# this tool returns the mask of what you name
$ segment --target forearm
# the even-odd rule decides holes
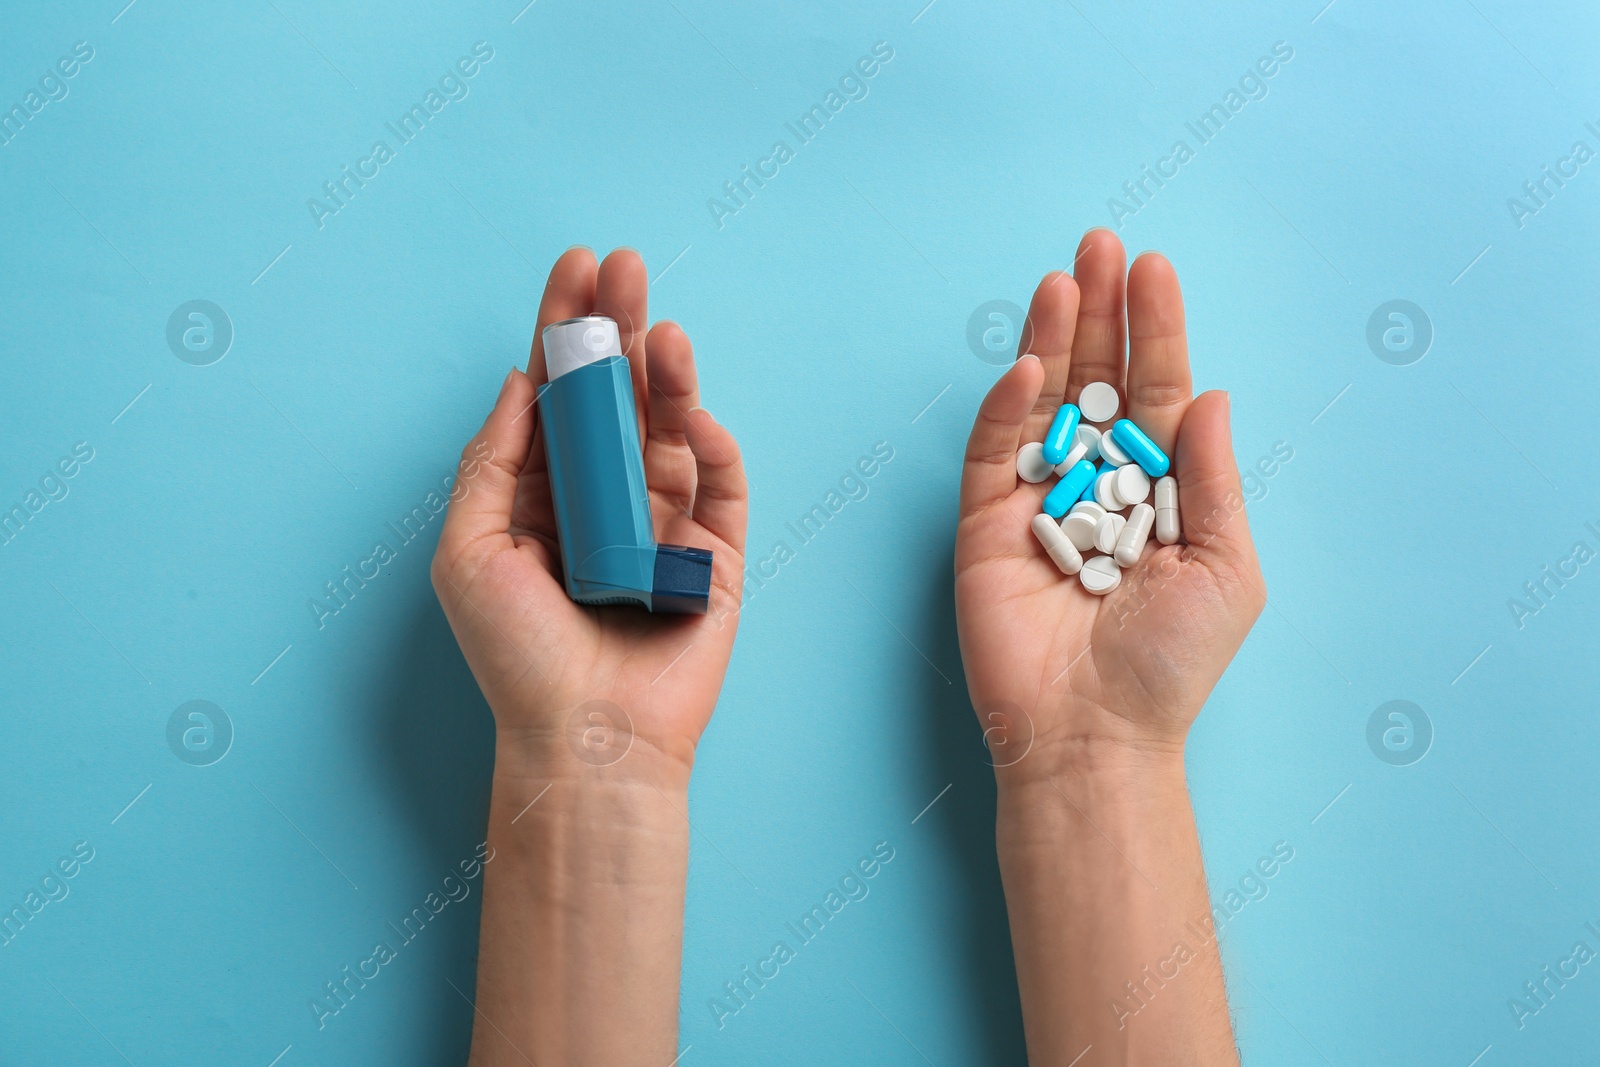
[[[1180,750],[1137,754],[1116,746],[1077,753],[1048,770],[1020,765],[999,783],[997,843],[1011,927],[1031,1067],[1066,1067],[1092,1045],[1084,1064],[1173,1065],[1237,1065],[1219,958],[1211,924],[1202,861]]]
[[[492,859],[485,868],[476,1011],[470,1063],[475,1067],[541,1064],[661,1067],[675,1058],[688,837],[687,768],[633,751],[611,767],[533,760],[503,752],[497,756],[488,838]]]

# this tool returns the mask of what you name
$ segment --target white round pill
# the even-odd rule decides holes
[[[1061,521],[1060,528],[1074,546],[1081,552],[1087,552],[1095,547],[1095,534],[1098,517],[1085,512],[1075,510]]]
[[[1092,462],[1100,459],[1100,452],[1099,448],[1102,435],[1100,431],[1092,426],[1080,423],[1075,435],[1078,443],[1085,445],[1087,450],[1083,458]]]
[[[1102,458],[1115,465],[1122,466],[1134,462],[1126,452],[1116,441],[1113,434],[1109,432],[1104,432],[1100,444],[1100,453]]]
[[[1119,467],[1101,473],[1097,476],[1094,485],[1094,497],[1097,502],[1108,511],[1119,511],[1125,506],[1116,495],[1114,478]]]
[[[1115,512],[1111,512],[1102,517],[1095,526],[1094,547],[1100,551],[1109,555],[1114,552],[1117,542],[1127,522],[1124,516]]]
[[[1062,461],[1053,468],[1055,473],[1059,476],[1064,476],[1080,461],[1087,457],[1087,446],[1080,440],[1076,440]]]
[[[1136,463],[1117,468],[1112,488],[1125,507],[1143,503],[1150,496],[1151,484],[1148,476]]]
[[[1106,513],[1106,509],[1093,500],[1080,500],[1072,506],[1069,513],[1086,513],[1096,522]]]
[[[1116,416],[1119,406],[1119,398],[1116,390],[1111,384],[1103,382],[1092,382],[1085,386],[1079,395],[1078,406],[1083,419],[1096,423],[1104,423],[1112,421]]]
[[[1018,475],[1025,481],[1032,483],[1039,483],[1050,477],[1054,470],[1053,466],[1043,458],[1043,445],[1038,442],[1029,442],[1019,449],[1016,463]]]
[[[1080,582],[1087,591],[1096,595],[1105,595],[1111,592],[1121,583],[1121,568],[1111,556],[1097,556],[1085,561],[1079,573]]]

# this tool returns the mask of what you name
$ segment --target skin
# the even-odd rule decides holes
[[[971,695],[997,760],[999,846],[1031,1064],[1237,1064],[1182,761],[1188,727],[1264,605],[1264,588],[1249,537],[1222,393],[1191,398],[1181,299],[1172,266],[1158,256],[1143,256],[1124,277],[1122,248],[1109,232],[1091,231],[1076,257],[1077,275],[1049,274],[1034,297],[1021,357],[982,403],[963,471],[956,558],[958,628]],[[546,376],[537,335],[527,371],[510,372],[483,429],[468,443],[433,567],[434,588],[497,721],[497,742],[471,1064],[657,1064],[674,1061],[688,834],[687,786],[695,748],[721,689],[737,618],[748,493],[736,443],[699,405],[691,348],[680,328],[661,322],[645,333],[647,276],[637,254],[621,249],[597,265],[588,249],[572,249],[555,264],[539,311],[539,325],[594,312],[617,319],[631,364],[657,540],[714,550],[711,610],[703,617],[654,617],[630,608],[579,608],[565,595],[533,392]],[[1013,466],[1020,443],[1040,439],[1056,407],[1094,379],[1116,383],[1132,417],[1175,459],[1184,525],[1182,546],[1151,547],[1110,597],[1094,598],[1054,569],[1027,527],[1048,487],[1019,483]]]
[[[483,427],[467,446],[432,568],[433,584],[456,637],[496,719],[497,744],[490,815],[471,1064],[475,1067],[539,1064],[663,1067],[677,1056],[677,1009],[688,849],[687,788],[696,744],[713,711],[731,652],[739,608],[748,490],[733,436],[700,407],[691,342],[676,324],[660,321],[647,331],[647,273],[638,253],[620,248],[598,265],[588,248],[573,248],[556,260],[544,292],[527,371],[511,370]],[[535,390],[547,380],[540,332],[550,323],[591,313],[615,318],[631,368],[656,541],[710,549],[714,555],[711,603],[705,616],[657,616],[632,607],[582,608],[565,595],[544,450],[536,430]]]
[[[970,694],[994,756],[999,789],[997,845],[1010,920],[1031,1065],[1237,1064],[1195,824],[1186,786],[1183,746],[1190,726],[1265,604],[1265,587],[1248,529],[1223,392],[1192,396],[1181,291],[1172,265],[1156,253],[1141,256],[1125,271],[1122,245],[1110,231],[1092,230],[1080,244],[1074,271],[1047,274],[1034,296],[1016,361],[983,400],[965,454],[955,560],[958,631]],[[1176,546],[1149,545],[1112,594],[1096,598],[1052,564],[1028,526],[1050,485],[1021,482],[1014,467],[1019,445],[1042,438],[1057,408],[1095,380],[1116,385],[1124,410],[1171,458],[1179,486],[1182,538]]]

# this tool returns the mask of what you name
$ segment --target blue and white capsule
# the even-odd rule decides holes
[[[1043,441],[1043,454],[1046,461],[1053,465],[1062,463],[1074,442],[1081,415],[1079,408],[1073,404],[1068,403],[1060,406]]]
[[[1092,486],[1096,472],[1094,465],[1086,460],[1081,460],[1067,472],[1045,497],[1042,506],[1042,511],[1054,519],[1061,519],[1073,504],[1078,501],[1086,487]]]
[[[1167,473],[1170,468],[1169,458],[1138,426],[1127,419],[1121,419],[1114,424],[1110,432],[1113,439],[1132,460],[1152,478],[1159,478]]]

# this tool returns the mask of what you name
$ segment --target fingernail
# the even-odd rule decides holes
[[[693,413],[698,412],[705,414],[714,424],[716,421],[715,417],[704,407],[696,406],[691,408],[690,407],[688,414],[692,415]]]
[[[515,375],[517,372],[517,368],[513,367],[506,376],[499,392],[499,397],[504,397],[508,391]]]
[[[1039,357],[1035,354],[1031,353],[1027,353],[1017,359],[1016,363],[1019,364],[1026,360],[1034,360],[1035,362],[1039,362]]]
[[[582,243],[578,243],[570,246],[564,251],[569,252],[580,249],[592,252],[592,247]]]

